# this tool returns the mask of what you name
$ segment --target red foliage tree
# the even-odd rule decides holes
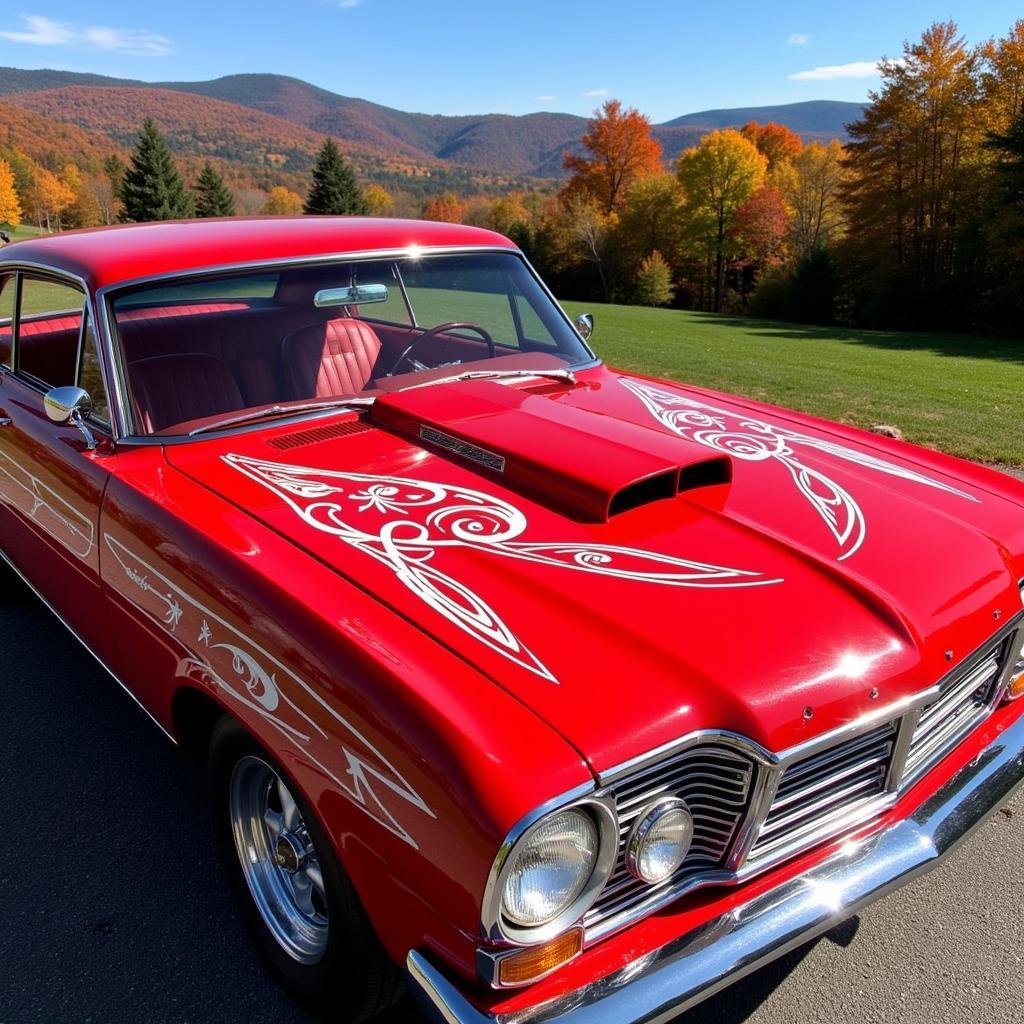
[[[763,265],[770,265],[780,263],[785,255],[785,244],[790,222],[790,214],[782,193],[772,185],[763,185],[754,192],[735,214],[732,231],[746,262],[753,262]]]

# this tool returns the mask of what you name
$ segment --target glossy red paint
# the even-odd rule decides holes
[[[3,261],[32,263],[79,276],[95,289],[158,275],[195,272],[218,267],[284,259],[314,258],[346,253],[402,250],[417,246],[425,248],[434,246],[515,248],[505,237],[484,229],[446,223],[349,217],[268,217],[173,221],[80,230],[25,239],[4,247]]]
[[[368,415],[342,411],[174,444],[131,445],[107,436],[88,453],[76,428],[44,419],[39,389],[0,373],[0,484],[0,547],[168,732],[178,733],[183,694],[200,694],[240,721],[277,756],[314,807],[388,951],[400,961],[410,949],[428,949],[474,988],[483,891],[497,850],[523,816],[633,759],[699,730],[728,730],[779,752],[930,688],[1021,609],[1018,582],[1024,574],[1024,486],[993,472],[911,446],[754,402],[594,366],[577,371],[573,380],[464,381],[380,396]],[[220,265],[423,246],[510,247],[508,240],[476,229],[412,222],[302,218],[150,225],[49,237],[6,247],[3,261],[45,265],[83,278],[93,292],[127,280]],[[597,945],[552,977],[517,995],[477,993],[482,1006],[510,1013],[598,978],[828,856],[827,843],[737,888],[703,889]],[[1023,702],[1000,710],[862,835],[914,808],[993,733],[1024,713]]]

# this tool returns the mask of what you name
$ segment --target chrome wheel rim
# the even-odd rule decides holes
[[[322,958],[328,941],[328,912],[322,872],[311,837],[294,798],[280,776],[262,759],[250,756],[239,761],[233,770],[229,786],[229,815],[236,850],[250,892],[264,922],[279,945],[291,957],[302,964],[314,964]]]

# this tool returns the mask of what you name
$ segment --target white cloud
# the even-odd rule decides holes
[[[790,45],[806,45],[810,43],[812,37],[808,34],[802,33],[793,33],[788,37],[787,42]]]
[[[879,61],[859,61],[840,65],[823,66],[791,74],[787,78],[796,81],[830,81],[840,79],[861,79],[877,77],[879,73]]]
[[[163,56],[172,53],[174,48],[171,40],[161,35],[145,30],[122,29],[97,26],[84,28],[82,36],[84,42],[99,49],[121,53],[132,56],[152,57]]]
[[[99,26],[89,26],[82,28],[42,16],[24,16],[28,31],[0,31],[0,38],[14,42],[32,45],[74,47],[120,53],[130,56],[155,57],[168,55],[174,51],[173,42],[168,38],[145,29],[127,29]]]
[[[602,97],[610,94],[610,89],[606,88],[595,88],[584,92],[580,95],[584,97]]]
[[[553,102],[558,98],[554,95],[550,94],[542,94],[535,96],[535,100],[539,102]]]
[[[361,4],[362,0],[338,0],[337,6],[342,9],[349,9],[357,7]]]
[[[0,37],[16,42],[33,45],[66,45],[75,41],[76,35],[71,25],[42,16],[26,16],[22,19],[27,23],[29,31],[20,32],[10,31],[0,31]]]

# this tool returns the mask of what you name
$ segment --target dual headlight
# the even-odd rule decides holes
[[[615,864],[619,847],[619,827],[615,814],[607,804],[595,799],[547,814],[527,828],[503,856],[492,898],[499,902],[494,919],[504,937],[532,941],[555,934],[580,919],[600,894]],[[626,841],[626,866],[631,875],[653,886],[671,877],[686,858],[693,832],[693,821],[681,799],[664,798],[646,806],[636,820]]]

